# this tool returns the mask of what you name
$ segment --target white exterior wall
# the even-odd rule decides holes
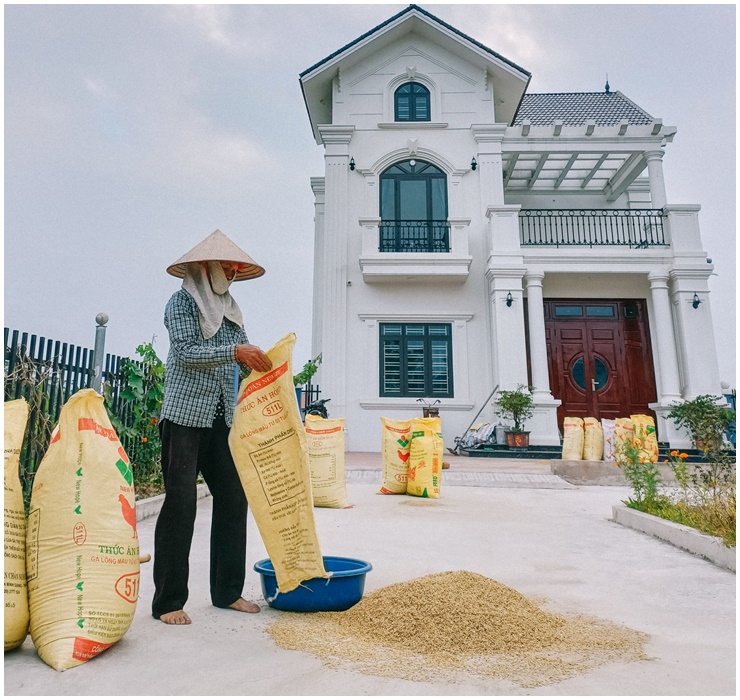
[[[703,393],[721,393],[713,338],[707,280],[712,271],[700,241],[697,206],[666,206],[669,248],[528,248],[519,246],[519,208],[649,208],[665,196],[657,139],[644,138],[649,175],[610,200],[605,193],[505,193],[501,155],[514,140],[521,149],[524,138],[516,128],[493,122],[494,89],[485,72],[426,38],[412,33],[347,68],[340,67],[333,81],[333,125],[319,128],[326,150],[326,177],[312,180],[317,197],[314,338],[313,352],[325,354],[317,379],[334,416],[345,416],[349,451],[380,450],[380,417],[401,418],[422,414],[417,400],[379,397],[379,322],[452,323],[454,399],[442,399],[440,410],[446,444],[465,431],[496,384],[506,390],[528,383],[523,305],[524,296],[576,298],[646,299],[658,398],[651,407],[657,412],[660,439],[682,448],[689,443],[663,420],[673,401]],[[394,163],[410,157],[431,162],[447,174],[451,252],[443,254],[378,254],[379,175]],[[431,94],[431,122],[393,123],[393,91],[410,78],[427,86]],[[547,386],[535,387],[536,412],[528,427],[533,445],[559,445],[555,401]],[[540,319],[529,319],[537,346],[529,349],[534,374],[546,385],[546,364]],[[605,130],[600,148],[618,151],[620,138]],[[479,420],[495,419],[491,405],[484,407]],[[696,291],[703,301],[698,310],[690,304]],[[598,148],[584,136],[579,148]],[[515,302],[505,306],[509,291]],[[479,168],[470,169],[474,156]]]

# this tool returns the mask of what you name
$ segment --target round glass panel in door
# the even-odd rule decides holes
[[[604,362],[598,358],[594,358],[594,376],[592,380],[592,391],[599,391],[603,389],[608,381],[609,375],[608,368]],[[571,371],[573,381],[581,390],[586,391],[586,386],[585,365],[583,357],[580,357],[573,363]]]

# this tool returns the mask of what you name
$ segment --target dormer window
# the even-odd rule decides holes
[[[402,85],[396,90],[394,95],[395,113],[395,121],[400,122],[431,121],[430,96],[429,90],[424,86],[415,82],[410,82]]]

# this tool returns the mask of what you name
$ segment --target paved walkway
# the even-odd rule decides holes
[[[451,466],[444,471],[444,475],[460,472],[460,473],[521,474],[551,474],[550,460],[535,460],[515,458],[509,459],[460,456],[446,452],[443,460]],[[382,457],[381,453],[361,452],[347,452],[346,457],[346,467],[349,473],[353,470],[375,470],[380,471],[382,467]]]
[[[448,485],[508,488],[542,488],[571,489],[575,487],[559,477],[550,473],[550,460],[541,460],[482,458],[453,455],[448,452],[443,459],[450,466],[443,471],[442,483]],[[382,479],[382,457],[380,453],[355,452],[346,454],[347,483],[380,484]]]
[[[186,607],[194,624],[174,629],[151,618],[151,564],[142,565],[141,596],[134,622],[123,639],[96,659],[60,675],[38,659],[30,639],[18,650],[5,654],[5,695],[90,696],[229,695],[274,696],[437,696],[543,695],[548,696],[735,695],[735,575],[697,557],[610,521],[612,507],[630,494],[625,487],[532,488],[549,472],[544,463],[452,457],[443,478],[440,500],[377,495],[379,482],[362,484],[363,474],[379,472],[379,455],[348,455],[348,494],[353,509],[315,509],[316,525],[323,553],[367,559],[374,567],[367,577],[366,592],[435,572],[464,569],[486,575],[530,597],[549,600],[548,609],[596,616],[649,634],[648,661],[609,664],[554,685],[528,690],[502,680],[472,678],[466,683],[451,685],[372,676],[329,667],[311,654],[279,649],[266,630],[270,622],[282,614],[263,603],[258,575],[250,567],[267,555],[253,519],[249,518],[248,567],[245,596],[260,603],[263,612],[252,616],[211,607],[208,596],[208,559],[211,498],[200,501],[191,559],[190,598]],[[142,552],[152,552],[155,517],[138,524]],[[454,478],[476,480],[485,489],[455,485]],[[533,478],[499,489],[508,476]]]

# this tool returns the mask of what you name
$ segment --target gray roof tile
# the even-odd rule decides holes
[[[549,126],[556,120],[561,120],[564,126],[581,126],[588,120],[594,120],[597,126],[609,126],[619,124],[622,119],[626,119],[629,124],[642,125],[649,124],[654,121],[650,115],[618,91],[613,92],[585,93],[555,93],[525,94],[513,122],[514,125],[521,125],[524,119],[528,119],[532,126]]]

